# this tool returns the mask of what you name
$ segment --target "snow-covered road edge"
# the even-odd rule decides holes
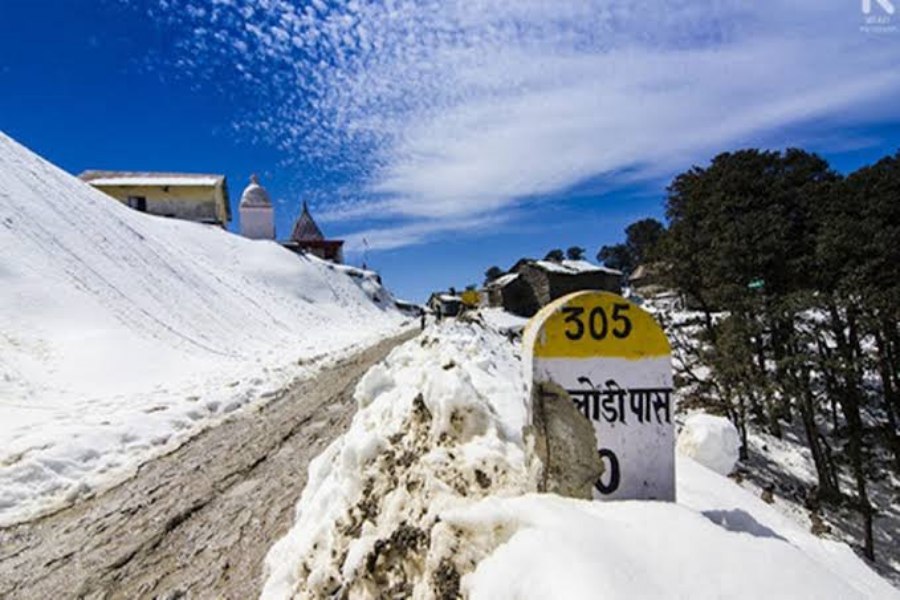
[[[282,365],[256,365],[234,373],[230,381],[214,385],[202,379],[195,384],[196,392],[181,390],[180,396],[167,391],[156,396],[132,399],[148,406],[138,432],[133,425],[123,432],[113,424],[110,440],[98,435],[84,441],[77,435],[72,439],[62,440],[52,449],[54,456],[45,456],[41,448],[29,449],[26,460],[15,454],[0,463],[0,486],[5,487],[0,504],[0,527],[7,527],[54,513],[87,498],[99,495],[133,477],[144,464],[175,451],[201,433],[245,412],[258,409],[301,380],[313,379],[323,369],[336,365],[384,339],[412,330],[416,325],[406,323],[397,327],[364,335],[359,340],[329,353],[307,358],[290,357]],[[89,459],[104,452],[121,456],[121,461],[94,466]],[[55,456],[71,457],[68,461]]]
[[[528,412],[517,348],[503,336],[472,324],[450,322],[429,329],[424,335],[395,350],[383,365],[374,367],[356,389],[360,408],[349,431],[311,464],[309,482],[298,504],[295,526],[269,551],[264,599],[337,595],[367,598],[390,592],[417,598],[451,597],[456,593],[475,598],[594,598],[605,591],[607,597],[689,597],[892,598],[900,595],[842,544],[811,536],[729,480],[684,457],[678,460],[679,504],[627,502],[594,503],[535,493],[540,466],[526,430]]]
[[[395,349],[382,364],[371,369],[359,384],[355,396],[360,406],[348,432],[310,465],[309,481],[298,505],[295,527],[272,548],[267,558],[267,578],[263,598],[318,597],[340,592],[370,597],[387,588],[404,596],[421,597],[438,588],[449,593],[458,588],[461,575],[471,570],[482,556],[466,554],[467,544],[438,522],[441,512],[490,496],[516,496],[537,489],[538,464],[532,459],[524,429],[528,421],[519,362],[508,339],[478,325],[454,322],[428,328],[423,335]]]

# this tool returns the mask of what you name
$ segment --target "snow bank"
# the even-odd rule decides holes
[[[529,319],[512,314],[500,308],[493,307],[479,309],[479,312],[486,325],[502,333],[521,333],[524,329]]]
[[[266,561],[268,576],[262,598],[342,596],[375,598],[390,589],[390,595],[425,597],[437,590],[451,592],[458,588],[460,574],[471,569],[479,557],[470,555],[469,545],[437,518],[443,511],[469,504],[486,496],[516,496],[537,488],[537,464],[530,459],[523,431],[528,419],[519,364],[507,339],[475,324],[449,322],[428,328],[422,336],[394,350],[383,364],[373,368],[359,383],[355,394],[360,407],[347,434],[335,442],[311,464],[308,483],[298,504],[295,526],[271,550]]]
[[[448,524],[495,548],[473,573],[463,579],[463,594],[474,599],[533,598],[593,599],[598,598],[745,598],[840,599],[897,597],[887,584],[855,587],[840,564],[820,562],[776,532],[758,523],[750,513],[744,513],[737,527],[717,522],[715,518],[674,503],[626,501],[614,502],[591,502],[548,496],[530,495],[518,498],[485,500],[477,505],[441,514]],[[679,475],[690,480],[696,473],[693,468],[680,469],[690,458],[681,461]],[[706,482],[715,489],[734,484],[722,478]],[[854,563],[860,562],[847,548],[843,558]],[[867,577],[877,579],[870,571]]]
[[[372,598],[390,596],[421,598],[465,597],[498,599],[595,598],[900,598],[898,593],[863,563],[846,545],[813,536],[733,482],[687,457],[679,457],[677,467],[678,503],[622,501],[590,502],[535,493],[540,467],[535,457],[517,350],[500,335],[474,324],[445,321],[394,351],[384,364],[374,367],[359,384],[356,394],[361,408],[347,433],[311,464],[309,482],[298,505],[295,527],[269,551],[263,598],[322,597]]]
[[[704,598],[879,599],[900,598],[900,594],[870,569],[846,545],[814,537],[728,479],[683,456],[677,462],[679,504],[635,501],[590,502],[533,494],[517,498],[492,498],[465,508],[441,513],[445,522],[484,546],[481,551],[489,554],[462,582],[463,594],[474,599],[617,598]]]
[[[737,429],[727,418],[700,413],[689,416],[677,438],[677,446],[678,452],[691,458],[710,469],[722,475],[727,475],[732,472],[739,458],[740,439]]]
[[[300,257],[269,241],[251,241],[209,226],[137,213],[57,168],[0,133],[0,347],[0,524],[22,519],[124,477],[142,461],[177,444],[202,427],[306,373],[319,358],[373,342],[401,325],[402,319],[391,298],[370,273],[347,273],[313,257]]]

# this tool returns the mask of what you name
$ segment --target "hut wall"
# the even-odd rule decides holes
[[[531,290],[534,298],[539,306],[545,305],[552,300],[551,293],[551,285],[547,272],[535,266],[526,263],[520,266],[517,271],[520,275],[517,281],[523,281]]]
[[[526,279],[521,276],[500,289],[502,300],[502,307],[508,312],[524,317],[530,317],[534,315],[542,305],[538,300],[531,285]]]
[[[573,292],[584,290],[599,290],[621,293],[620,276],[599,271],[574,274],[547,273],[550,284],[550,301]]]

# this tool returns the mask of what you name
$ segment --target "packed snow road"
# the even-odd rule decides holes
[[[263,561],[268,548],[291,527],[293,508],[306,482],[308,462],[346,429],[354,413],[353,389],[362,375],[393,348],[415,334],[411,332],[384,341],[321,372],[315,378],[294,384],[265,404],[243,411],[216,427],[203,432],[173,452],[142,466],[134,477],[107,492],[50,516],[0,530],[0,598],[247,598],[259,595]]]

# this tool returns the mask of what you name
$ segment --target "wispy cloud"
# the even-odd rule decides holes
[[[824,4],[807,0],[775,0],[763,3],[716,1],[455,0],[313,1],[298,8],[281,0],[216,0],[204,10],[180,0],[165,0],[157,11],[182,31],[180,68],[194,76],[242,83],[240,128],[275,142],[289,155],[311,162],[321,173],[340,172],[353,179],[355,192],[326,207],[327,219],[373,219],[386,221],[356,236],[382,248],[419,243],[451,231],[494,225],[527,199],[552,194],[603,174],[627,171],[631,177],[656,176],[751,139],[767,139],[775,143],[802,143],[803,124],[826,118],[847,124],[865,122],[871,110],[881,118],[898,116],[900,36],[863,34],[859,4],[852,0]]]
[[[492,214],[482,214],[470,217],[444,219],[422,218],[395,224],[381,226],[360,231],[347,236],[345,243],[349,252],[359,252],[364,249],[373,250],[387,250],[420,244],[447,236],[455,232],[465,232],[470,234],[483,233],[505,225],[512,213],[506,212],[496,212]]]

